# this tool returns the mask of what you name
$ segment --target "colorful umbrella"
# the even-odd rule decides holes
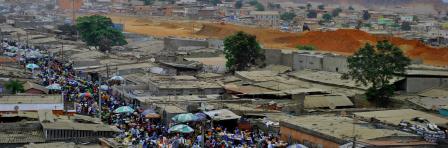
[[[168,132],[172,133],[170,132],[185,133],[190,133],[194,132],[194,129],[193,129],[187,125],[183,124],[180,124],[176,125],[170,128],[168,131]]]
[[[27,64],[26,67],[26,68],[33,69],[39,68],[40,67],[36,64],[32,63],[31,64]]]
[[[110,79],[113,80],[123,81],[124,79],[124,78],[120,76],[114,76]]]
[[[207,115],[203,113],[196,113],[195,115],[197,118],[196,122],[197,121],[203,121],[207,119]]]
[[[52,90],[61,90],[62,88],[59,84],[55,83],[52,84],[46,87],[47,89]]]
[[[91,97],[92,96],[91,93],[87,92],[85,93],[80,93],[79,96],[82,97]]]
[[[130,113],[134,112],[134,109],[130,108],[132,107],[127,106],[124,106],[120,107],[114,110],[114,113]]]
[[[179,114],[173,117],[172,120],[178,123],[182,123],[194,121],[197,121],[198,118],[193,114],[191,113],[187,113],[185,114]]]

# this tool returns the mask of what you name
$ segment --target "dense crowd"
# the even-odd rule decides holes
[[[179,147],[201,147],[202,144],[206,147],[265,147],[269,148],[276,147],[284,147],[286,144],[280,141],[276,135],[259,131],[251,131],[236,129],[229,130],[221,126],[211,126],[210,121],[191,121],[184,123],[195,131],[185,133],[179,132],[171,132],[169,128],[175,124],[163,125],[160,118],[147,118],[144,111],[156,112],[152,109],[144,109],[129,103],[118,96],[112,95],[110,88],[107,82],[103,82],[87,80],[76,77],[81,71],[75,71],[71,62],[65,62],[59,61],[45,54],[36,54],[46,52],[27,47],[22,44],[15,42],[2,42],[2,47],[10,49],[8,53],[20,59],[22,65],[33,72],[40,80],[42,85],[47,86],[51,86],[50,93],[62,93],[65,102],[75,102],[75,109],[77,114],[89,115],[99,117],[106,123],[116,126],[121,131],[114,139],[121,144],[148,147],[176,148]],[[133,111],[120,113],[114,112],[121,107],[130,107]],[[36,56],[27,56],[26,52],[34,52]],[[30,64],[35,64],[38,66],[33,68],[26,67]],[[25,51],[25,55],[18,51]]]

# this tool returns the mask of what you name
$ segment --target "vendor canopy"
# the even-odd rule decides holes
[[[205,112],[203,112],[213,120],[215,121],[232,120],[242,118],[239,116],[227,109],[219,109],[221,110],[216,110]]]

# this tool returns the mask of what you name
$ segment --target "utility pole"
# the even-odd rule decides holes
[[[102,122],[102,104],[100,103],[102,103],[101,99],[102,101],[101,92],[101,75],[99,75],[99,79],[98,92],[99,111],[98,114],[99,112],[99,117]]]
[[[28,31],[26,31],[26,47],[29,48],[29,38]]]
[[[72,0],[72,22],[74,26],[75,24],[75,18],[76,20],[75,11],[75,1],[77,0]]]
[[[352,148],[356,148],[356,134],[355,129],[356,117],[354,113],[353,115],[353,130],[352,128],[353,141]]]
[[[110,65],[106,64],[106,76],[108,80],[109,78],[109,66]]]
[[[63,60],[64,56],[63,50],[64,46],[63,42],[61,40],[61,52],[60,50],[61,56],[61,62]]]

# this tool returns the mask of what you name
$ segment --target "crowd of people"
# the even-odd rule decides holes
[[[59,87],[52,88],[51,93],[61,93],[65,101],[71,103],[75,103],[75,109],[77,114],[89,115],[99,117],[107,124],[114,125],[121,131],[114,139],[118,142],[124,145],[138,145],[144,147],[160,147],[164,148],[191,147],[201,147],[202,144],[206,147],[267,147],[282,146],[286,145],[277,138],[277,135],[266,133],[259,131],[251,131],[236,129],[229,130],[221,126],[212,127],[211,124],[203,124],[211,122],[196,121],[192,121],[182,124],[186,124],[195,130],[188,133],[170,132],[169,128],[175,124],[164,125],[160,118],[148,118],[143,114],[145,109],[139,107],[129,103],[119,96],[113,95],[107,82],[100,83],[99,81],[86,80],[76,76],[82,72],[74,70],[73,63],[60,61],[48,55],[42,50],[30,48],[20,43],[12,41],[4,41],[1,46],[9,49],[12,56],[19,58],[23,67],[29,64],[36,64],[38,67],[31,69],[37,76],[43,86],[49,86],[54,85]],[[135,110],[131,112],[121,113],[114,112],[118,107],[129,106]],[[26,52],[35,52],[35,56],[27,56]],[[16,51],[25,51],[25,54],[20,52]]]

